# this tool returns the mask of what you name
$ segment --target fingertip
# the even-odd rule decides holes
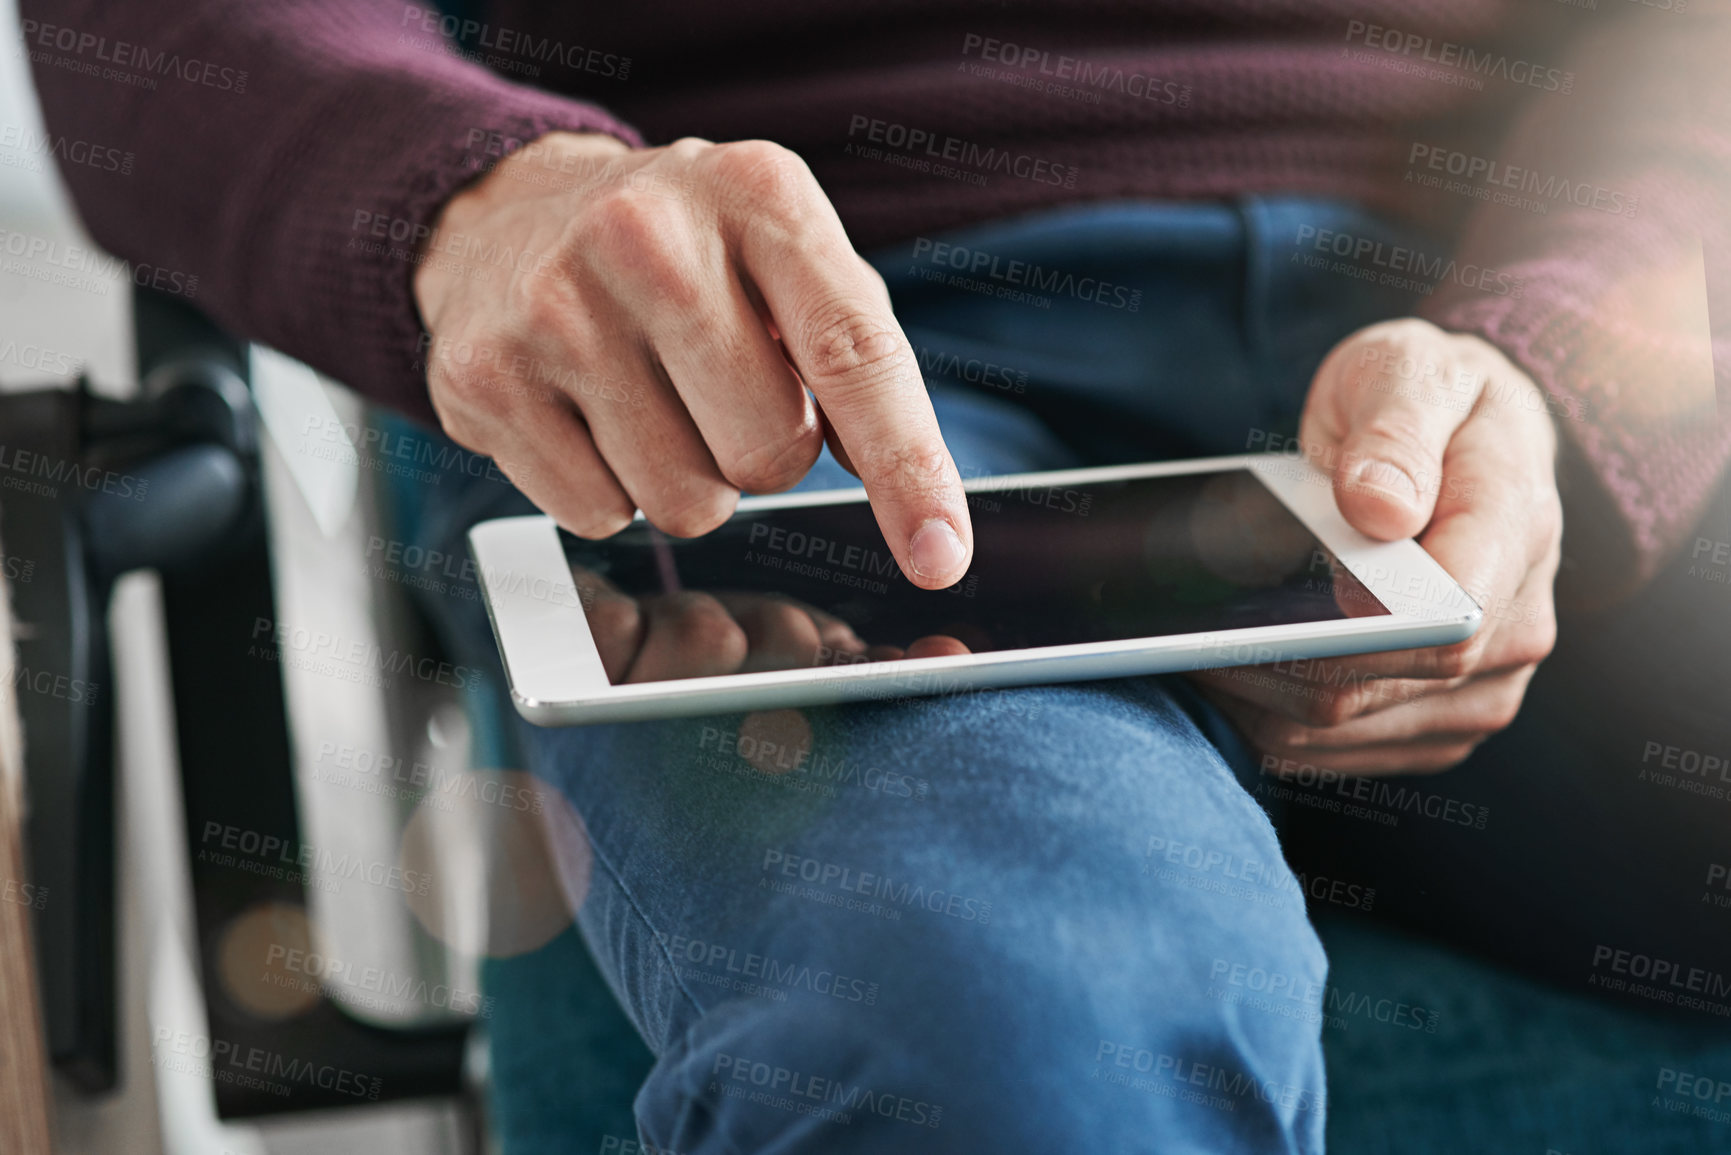
[[[925,589],[942,589],[960,580],[965,573],[971,560],[971,550],[948,518],[934,517],[924,522],[909,539],[907,551],[909,580]]]

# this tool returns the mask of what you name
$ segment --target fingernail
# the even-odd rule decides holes
[[[1371,459],[1364,462],[1355,473],[1353,481],[1359,486],[1381,490],[1408,502],[1416,502],[1418,493],[1415,481],[1406,471],[1387,461],[1379,459]]]
[[[909,543],[909,559],[916,575],[921,577],[960,576],[959,572],[966,557],[966,548],[951,525],[943,519],[932,519],[924,523],[915,533]]]

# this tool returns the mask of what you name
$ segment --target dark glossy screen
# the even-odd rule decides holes
[[[1104,641],[1387,614],[1387,610],[1345,572],[1307,529],[1247,470],[976,492],[969,497],[977,550],[968,576],[947,591],[922,591],[903,578],[865,502],[743,513],[704,538],[671,539],[640,523],[602,543],[563,538],[603,661],[614,683]]]

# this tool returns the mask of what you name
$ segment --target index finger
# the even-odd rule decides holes
[[[893,313],[880,279],[857,258],[837,216],[813,185],[817,202],[792,221],[759,213],[740,223],[740,259],[770,313],[789,356],[861,478],[884,538],[905,575],[918,587],[938,590],[963,578],[972,557],[973,534],[959,475],[944,442],[914,355]]]

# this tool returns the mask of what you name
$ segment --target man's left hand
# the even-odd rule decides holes
[[[1542,390],[1496,348],[1476,336],[1449,333],[1416,318],[1370,325],[1342,342],[1325,359],[1313,380],[1300,426],[1305,455],[1332,473],[1336,501],[1349,524],[1381,541],[1413,536],[1484,609],[1484,621],[1472,638],[1453,645],[1262,668],[1253,680],[1232,669],[1192,675],[1260,752],[1353,774],[1441,771],[1464,760],[1480,742],[1512,722],[1538,664],[1548,655],[1556,639],[1552,586],[1560,561],[1562,514],[1555,478],[1557,436]]]

